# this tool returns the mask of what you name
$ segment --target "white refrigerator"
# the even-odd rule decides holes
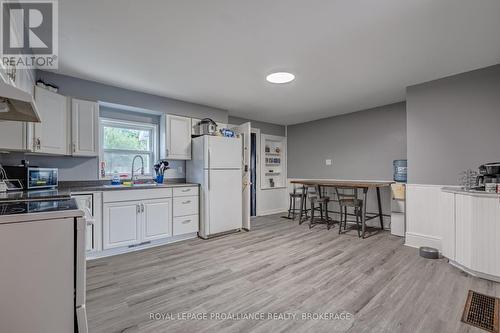
[[[187,181],[201,184],[200,203],[200,237],[205,238],[230,232],[242,230],[242,169],[243,159],[242,142],[240,138],[230,138],[206,135],[192,139],[192,159],[186,163]]]

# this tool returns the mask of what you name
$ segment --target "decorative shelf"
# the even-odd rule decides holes
[[[261,156],[263,156],[260,166],[261,189],[281,189],[286,187],[286,137],[262,134],[261,139]]]

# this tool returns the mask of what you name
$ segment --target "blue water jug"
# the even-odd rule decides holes
[[[407,160],[394,160],[393,163],[394,171],[394,175],[393,177],[394,181],[401,182],[407,182]]]

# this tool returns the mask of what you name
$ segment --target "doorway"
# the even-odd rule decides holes
[[[250,191],[250,213],[251,217],[255,217],[259,215],[259,205],[258,201],[260,193],[260,158],[259,160],[260,152],[260,140],[261,136],[260,129],[256,128],[251,128],[250,141],[250,184],[251,182]]]
[[[256,216],[256,170],[257,162],[256,164],[257,156],[257,151],[256,146],[257,138],[257,134],[252,132],[251,135],[251,153],[250,164],[251,172],[250,176],[251,186],[250,190],[251,194],[250,196],[251,200],[251,217]]]

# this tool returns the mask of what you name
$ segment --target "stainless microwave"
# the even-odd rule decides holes
[[[38,167],[16,166],[3,166],[4,169],[9,179],[16,179],[20,180],[24,188],[29,190],[34,189],[50,188],[54,188],[58,186],[58,168],[42,168]]]

